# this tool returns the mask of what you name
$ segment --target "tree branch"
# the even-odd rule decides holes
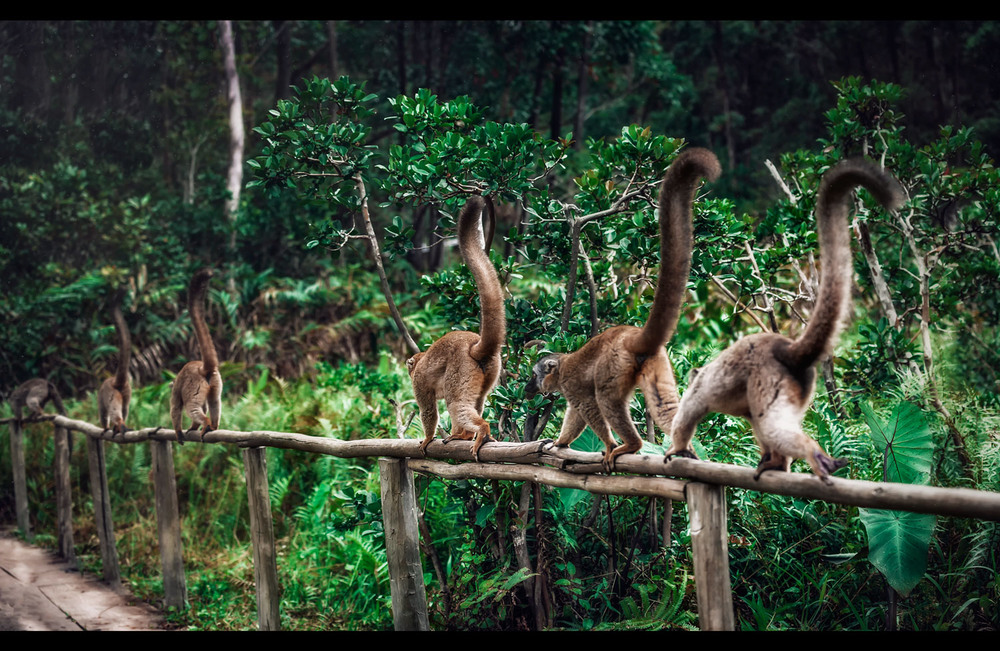
[[[419,347],[409,333],[393,299],[386,275],[378,242],[370,217],[368,209],[368,200],[365,185],[359,173],[355,173],[354,178],[356,190],[358,194],[362,219],[378,274],[382,290],[393,319],[407,346],[413,354],[420,352]]]
[[[767,325],[754,313],[747,307],[741,304],[738,298],[729,290],[725,287],[720,279],[717,276],[713,275],[709,277],[712,281],[728,300],[733,303],[737,312],[748,315],[762,330],[766,332],[770,331]]]

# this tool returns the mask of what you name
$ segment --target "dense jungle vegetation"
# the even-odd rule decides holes
[[[107,300],[122,285],[133,347],[131,428],[167,425],[170,379],[197,350],[185,304],[186,281],[199,266],[217,270],[206,307],[225,382],[222,428],[273,430],[342,438],[420,437],[404,359],[452,328],[478,328],[477,291],[454,246],[454,218],[468,193],[491,194],[500,204],[492,257],[505,287],[508,328],[502,380],[487,403],[486,417],[502,441],[556,437],[565,404],[560,397],[524,396],[528,370],[541,351],[571,351],[609,324],[643,324],[660,262],[655,211],[658,181],[678,150],[690,143],[716,151],[724,174],[702,188],[695,206],[695,252],[683,318],[668,350],[683,392],[689,370],[708,361],[742,334],[763,330],[794,334],[808,321],[820,269],[812,211],[820,173],[845,156],[868,155],[896,175],[908,195],[902,210],[888,214],[859,191],[852,230],[855,259],[854,315],[832,359],[825,363],[805,428],[831,454],[851,460],[839,476],[1000,490],[1000,251],[997,244],[1000,180],[993,161],[1000,146],[1000,25],[990,22],[436,21],[0,22],[0,392],[36,376],[56,383],[72,417],[97,423],[96,388],[116,368],[117,348]],[[509,483],[418,479],[425,572],[433,628],[444,630],[697,628],[686,509],[673,508],[669,540],[661,540],[662,503]],[[740,490],[729,490],[730,561],[738,630],[996,630],[1000,625],[1000,529],[996,522],[884,513]],[[285,630],[383,630],[392,628],[375,459],[342,460],[289,451],[267,450]],[[254,629],[257,615],[240,451],[221,445],[175,446],[190,607],[169,617],[177,627],[199,630]],[[118,549],[125,581],[154,604],[162,593],[147,447],[107,445]],[[29,494],[40,542],[54,542],[51,426],[28,425]],[[759,454],[746,421],[713,414],[700,425],[696,445],[701,458],[753,467]],[[84,567],[99,568],[84,445],[73,449],[75,538]],[[7,434],[0,446],[0,523],[15,522]],[[651,454],[665,449],[637,394],[631,412]],[[541,582],[540,601],[524,592],[526,576]],[[573,446],[600,448],[588,430]]]

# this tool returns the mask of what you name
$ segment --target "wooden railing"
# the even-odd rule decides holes
[[[547,447],[548,440],[529,443],[492,442],[480,450],[480,462],[472,462],[471,443],[432,441],[425,457],[419,452],[419,439],[378,439],[347,441],[285,432],[216,430],[207,434],[204,442],[236,445],[242,448],[249,502],[258,610],[258,625],[261,630],[279,629],[277,565],[264,448],[274,447],[342,457],[378,457],[394,625],[397,630],[425,630],[429,628],[419,546],[413,471],[447,479],[474,478],[525,481],[584,490],[592,493],[655,497],[686,502],[689,512],[699,626],[707,630],[732,630],[734,619],[728,559],[727,517],[724,490],[726,486],[827,501],[847,505],[1000,521],[1000,493],[833,478],[827,485],[808,473],[766,473],[755,481],[754,469],[677,457],[665,463],[661,456],[624,455],[616,461],[619,475],[601,475],[600,454]],[[56,438],[55,475],[59,548],[64,557],[73,558],[67,430],[86,434],[93,501],[101,549],[104,580],[116,586],[120,582],[102,440],[123,444],[150,442],[165,605],[181,608],[187,603],[172,447],[177,435],[170,429],[147,428],[116,436],[89,423],[53,414],[24,421],[53,420]],[[18,526],[30,537],[21,432],[11,424],[11,446]],[[197,436],[189,434],[186,440],[199,441]]]

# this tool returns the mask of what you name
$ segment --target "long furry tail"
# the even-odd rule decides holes
[[[218,356],[205,320],[204,311],[204,306],[208,283],[213,274],[212,269],[206,268],[195,273],[190,283],[188,296],[189,312],[201,353],[204,373],[207,378],[218,368]]]
[[[499,352],[505,340],[506,332],[505,312],[502,289],[497,273],[490,260],[487,252],[481,247],[478,230],[485,204],[485,199],[477,195],[471,195],[462,209],[458,221],[458,236],[460,252],[475,280],[479,292],[481,308],[480,340],[470,351],[471,356],[478,361],[484,360]]]
[[[48,382],[48,386],[49,396],[58,414],[65,416],[67,413],[59,391],[53,383]]]
[[[903,190],[895,179],[873,162],[860,158],[843,160],[822,175],[815,211],[822,267],[820,287],[814,310],[805,330],[779,357],[782,362],[792,368],[806,368],[812,366],[823,356],[831,353],[848,313],[852,278],[852,258],[848,223],[852,207],[852,191],[862,185],[888,210],[895,210],[903,203]]]
[[[119,337],[119,360],[115,378],[115,388],[120,391],[124,388],[128,380],[131,347],[130,332],[123,316],[121,307],[125,292],[124,288],[116,291],[112,307],[112,318]]]
[[[659,193],[659,211],[661,264],[652,306],[646,323],[639,334],[629,343],[629,350],[636,355],[650,355],[667,343],[674,333],[679,316],[690,271],[692,245],[692,203],[701,178],[714,182],[722,172],[719,161],[711,151],[701,148],[690,148],[681,152],[666,171]]]

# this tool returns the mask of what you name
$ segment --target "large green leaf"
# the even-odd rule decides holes
[[[922,577],[926,569],[928,548],[935,526],[936,516],[916,513],[870,509],[859,509],[859,515],[866,528],[869,541],[869,560],[884,575],[891,586],[902,596],[906,596]]]
[[[928,548],[935,524],[936,516],[906,512],[869,509],[859,509],[860,516],[866,528],[869,540],[869,559],[898,593],[904,596],[919,582],[926,568]],[[926,484],[929,480],[934,446],[931,431],[921,410],[911,403],[903,401],[897,404],[887,422],[882,422],[867,403],[861,405],[875,446],[883,453],[885,468],[884,474],[887,481],[915,484]]]
[[[926,484],[930,477],[934,444],[930,429],[922,412],[918,407],[908,402],[900,402],[894,409],[888,421],[883,423],[867,404],[861,403],[874,445],[883,453],[885,461],[885,481],[914,484]]]

